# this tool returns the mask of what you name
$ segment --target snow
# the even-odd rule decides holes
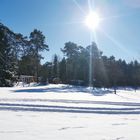
[[[88,88],[84,87],[76,87],[65,85],[46,85],[48,86],[25,87],[0,88],[0,140],[7,140],[11,139],[16,140],[68,140],[78,140],[76,139],[85,140],[139,140],[140,138],[139,132],[140,126],[140,90],[135,91],[130,89],[124,90],[122,89],[118,90],[116,95],[110,90],[97,89],[90,93]]]

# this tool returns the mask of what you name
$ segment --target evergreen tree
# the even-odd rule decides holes
[[[53,77],[56,77],[54,78],[59,77],[59,64],[58,57],[55,53],[53,61]]]
[[[60,73],[60,78],[62,81],[62,83],[67,83],[66,70],[66,61],[65,56],[61,61],[59,65]]]
[[[34,29],[34,31],[30,33],[30,46],[31,44],[30,51],[32,52],[34,60],[35,60],[35,65],[34,63],[35,69],[35,75],[38,83],[39,68],[41,58],[42,58],[40,54],[38,53],[45,50],[48,50],[48,45],[46,45],[45,41],[45,37],[42,32],[36,29]]]
[[[11,81],[13,69],[11,62],[12,58],[12,53],[9,43],[8,45],[7,31],[5,31],[9,29],[2,24],[0,24],[0,86],[9,86],[11,85]]]
[[[89,54],[88,60],[89,62],[89,84],[93,84],[91,85],[90,85],[91,87],[93,85],[93,87],[95,82],[95,86],[97,82],[99,82],[97,78],[97,74],[99,69],[98,66],[99,61],[101,58],[102,53],[98,48],[96,43],[94,42],[92,42],[92,44],[86,47],[87,50]]]

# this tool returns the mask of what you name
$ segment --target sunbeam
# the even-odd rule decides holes
[[[80,10],[83,14],[86,14],[86,12],[85,12],[77,1],[78,0],[73,0],[73,1],[75,4]]]
[[[125,17],[134,16],[136,14],[140,14],[135,12],[134,13],[124,14],[113,15],[113,16],[102,17],[101,20],[109,20],[121,18]]]
[[[130,52],[130,51],[127,50],[122,43],[119,42],[107,33],[101,29],[100,30],[112,43],[122,51],[129,56],[133,56],[132,55]]]
[[[88,7],[89,11],[93,11],[91,10],[95,9],[95,1],[93,0],[91,3],[91,0],[88,0]]]
[[[81,21],[76,20],[78,21],[74,21],[64,22],[60,22],[47,24],[47,26],[58,26],[71,25],[78,25],[83,23],[82,19]]]

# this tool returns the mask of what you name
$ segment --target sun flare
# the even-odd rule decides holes
[[[93,30],[97,29],[99,27],[100,19],[100,18],[97,12],[90,12],[87,16],[85,20],[85,23],[87,27]]]

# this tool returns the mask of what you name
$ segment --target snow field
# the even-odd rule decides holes
[[[103,90],[93,91],[92,95],[87,88],[78,87],[72,87],[64,85],[46,85],[48,86],[28,87],[0,88],[0,140],[10,140],[8,139],[17,140],[69,140],[78,140],[76,139],[85,140],[139,140],[140,138],[139,132],[140,128],[140,91],[135,92],[130,90],[119,90],[116,95],[110,91],[101,91]]]

